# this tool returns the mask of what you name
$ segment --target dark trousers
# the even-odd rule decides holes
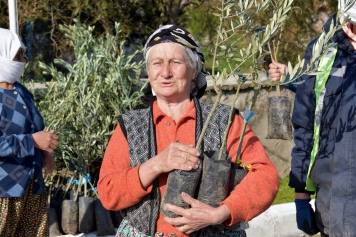
[[[329,235],[325,234],[321,232],[320,231],[321,237],[329,237]]]

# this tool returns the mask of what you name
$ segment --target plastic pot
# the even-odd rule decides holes
[[[168,176],[165,192],[163,196],[160,208],[161,213],[165,216],[174,218],[179,216],[178,215],[165,209],[165,205],[167,203],[181,207],[185,209],[189,208],[189,205],[181,198],[181,193],[184,192],[188,194],[193,197],[195,196],[197,186],[199,182],[201,174],[201,165],[198,166],[200,168],[189,171],[175,170],[170,172]]]
[[[235,163],[231,163],[230,179],[229,184],[229,194],[242,180],[246,175],[248,171],[247,169],[244,169],[237,164]]]
[[[204,152],[204,156],[203,163],[201,183],[199,189],[198,196],[198,200],[213,207],[218,207],[223,200],[228,196],[229,188],[229,184],[231,165],[231,158],[223,154],[219,161],[219,152],[213,151],[208,152]]]
[[[90,197],[79,197],[78,205],[79,207],[79,211],[78,226],[79,232],[84,233],[89,233],[93,231],[94,231],[95,221],[94,201],[94,198]]]
[[[62,234],[59,228],[59,225],[56,210],[53,208],[48,208],[49,224],[49,233],[50,237],[55,236],[61,236]]]
[[[267,139],[279,139],[288,140],[292,139],[292,129],[290,117],[291,109],[291,103],[289,98],[285,96],[269,96],[268,99],[268,130]]]
[[[120,211],[110,211],[112,221],[115,228],[118,228],[120,226],[121,222],[123,219],[122,215]]]
[[[94,203],[95,213],[96,224],[97,232],[97,236],[114,235],[116,234],[115,228],[112,222],[111,216],[110,215],[110,211],[106,210],[103,206],[100,200],[101,199],[95,199]]]
[[[77,233],[78,231],[78,204],[76,201],[72,200],[64,200],[62,204],[62,214],[61,223],[62,229],[65,234],[69,234],[73,235]]]

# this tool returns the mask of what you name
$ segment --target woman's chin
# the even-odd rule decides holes
[[[179,92],[175,90],[173,90],[169,88],[161,90],[155,93],[158,95],[161,95],[159,96],[165,98],[177,97],[179,96]]]

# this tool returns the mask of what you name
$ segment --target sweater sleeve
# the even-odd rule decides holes
[[[30,157],[33,156],[35,151],[34,142],[31,134],[2,134],[4,135],[0,135],[0,157],[24,158]]]
[[[139,171],[140,165],[133,168],[130,167],[130,158],[128,152],[128,143],[119,125],[117,126],[108,144],[100,170],[98,185],[98,189],[99,197],[104,207],[109,210],[120,210],[134,205],[137,203],[152,190],[152,186],[149,186],[146,190],[142,188],[139,176]]]
[[[242,162],[252,165],[243,179],[235,188],[231,193],[221,204],[225,204],[229,209],[231,213],[231,218],[225,221],[225,224],[232,225],[241,221],[249,221],[269,208],[272,204],[277,194],[279,186],[279,180],[277,171],[275,167],[269,159],[261,143],[249,126],[247,126],[242,145],[241,156]],[[237,147],[239,142],[240,133],[244,123],[240,116],[236,115],[228,135],[228,152],[231,157],[233,162],[236,160]]]

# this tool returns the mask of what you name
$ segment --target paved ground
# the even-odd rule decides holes
[[[295,211],[295,206],[294,202],[292,203],[280,204],[271,206],[270,208],[260,215],[248,223],[249,228],[246,231],[248,237],[307,237],[304,233],[297,229]],[[88,234],[83,234],[83,233],[75,235],[64,235],[61,237],[97,237],[96,233],[95,232]],[[104,236],[107,237],[114,237],[114,235]],[[310,203],[314,206],[314,200]],[[317,237],[320,235],[314,235]]]

